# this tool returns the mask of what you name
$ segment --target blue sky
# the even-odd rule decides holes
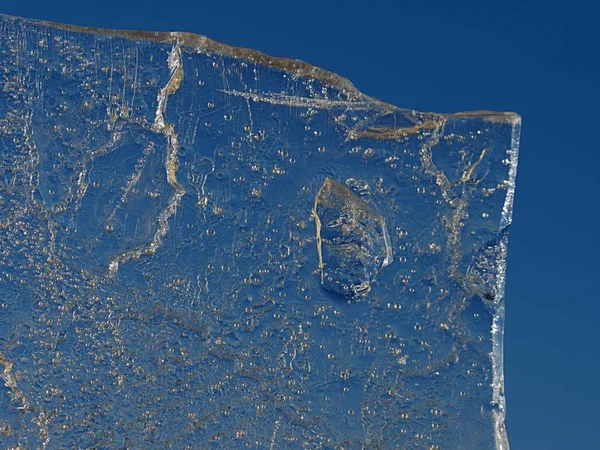
[[[600,413],[593,399],[599,399],[600,345],[600,292],[599,181],[600,148],[597,142],[600,68],[598,57],[600,7],[590,2],[561,2],[561,7],[540,1],[483,2],[479,1],[292,1],[127,1],[103,0],[83,6],[81,1],[2,0],[0,12],[95,27],[197,32],[226,43],[258,49],[269,54],[302,59],[347,77],[363,92],[395,105],[426,111],[450,112],[482,109],[518,112],[523,119],[514,219],[510,235],[506,298],[507,310],[505,356],[508,431],[512,450],[542,449],[593,448],[597,443],[596,429]]]

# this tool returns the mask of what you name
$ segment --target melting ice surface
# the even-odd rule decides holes
[[[451,449],[507,449],[502,368],[503,299],[507,230],[511,220],[520,120],[516,114],[484,112],[449,114],[420,113],[388,105],[359,93],[348,80],[302,62],[270,57],[187,33],[150,33],[87,29],[0,16],[0,376],[0,448]]]
[[[316,224],[316,237],[321,273],[321,283],[326,289],[350,297],[364,295],[370,291],[370,284],[378,272],[384,267],[392,263],[393,257],[389,236],[386,228],[385,221],[375,208],[355,196],[349,188],[327,177],[316,197],[313,213]]]

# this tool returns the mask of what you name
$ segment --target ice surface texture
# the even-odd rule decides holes
[[[355,196],[349,188],[327,177],[315,199],[314,216],[316,223],[316,235],[321,273],[321,283],[327,289],[351,298],[370,292],[370,284],[381,269],[391,263],[393,259],[390,241],[384,219],[375,208]]]
[[[87,29],[0,16],[0,373],[0,448],[453,449],[506,449],[502,367],[503,297],[507,231],[511,218],[520,118],[514,114],[481,112],[446,115],[403,110],[362,95],[347,80],[303,62],[274,58],[186,33],[145,33]]]

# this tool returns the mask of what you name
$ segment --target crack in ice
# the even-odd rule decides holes
[[[114,276],[118,270],[119,266],[131,259],[138,259],[141,255],[154,254],[162,244],[162,239],[169,230],[168,220],[175,214],[186,190],[178,183],[176,174],[179,165],[178,154],[179,146],[178,137],[173,124],[165,122],[164,116],[169,96],[173,94],[179,89],[184,76],[180,44],[175,44],[168,56],[168,65],[171,74],[168,82],[160,91],[157,98],[157,107],[155,119],[151,129],[155,132],[165,135],[167,142],[167,153],[165,166],[168,184],[175,190],[168,203],[158,216],[158,228],[152,240],[148,245],[122,254],[112,259],[109,265],[109,276]]]

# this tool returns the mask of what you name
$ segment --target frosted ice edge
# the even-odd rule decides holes
[[[496,280],[497,286],[497,295],[495,301],[495,313],[492,331],[492,343],[493,349],[492,353],[493,371],[493,401],[499,409],[494,413],[495,421],[496,450],[509,450],[510,448],[505,422],[506,410],[506,400],[504,390],[504,348],[503,344],[504,332],[505,308],[504,304],[506,276],[507,250],[508,236],[504,233],[499,243],[500,250],[497,255],[497,262],[498,272]],[[521,122],[518,116],[514,118],[511,139],[511,148],[509,152],[509,172],[508,187],[502,212],[501,230],[506,230],[512,221],[513,206],[517,171]]]
[[[377,106],[390,111],[403,111],[421,118],[435,120],[445,116],[468,117],[489,117],[489,120],[514,122],[520,120],[520,116],[513,112],[502,112],[486,110],[448,113],[420,112],[416,110],[395,106],[360,92],[350,80],[338,74],[298,59],[268,55],[256,50],[222,43],[200,34],[176,31],[171,32],[135,30],[124,30],[89,27],[36,19],[32,19],[0,13],[0,17],[6,20],[19,20],[40,25],[44,25],[62,30],[122,37],[134,40],[143,39],[158,42],[166,42],[218,53],[248,60],[254,63],[281,69],[295,73],[299,77],[304,77],[322,81],[346,93],[352,102],[368,101]]]

